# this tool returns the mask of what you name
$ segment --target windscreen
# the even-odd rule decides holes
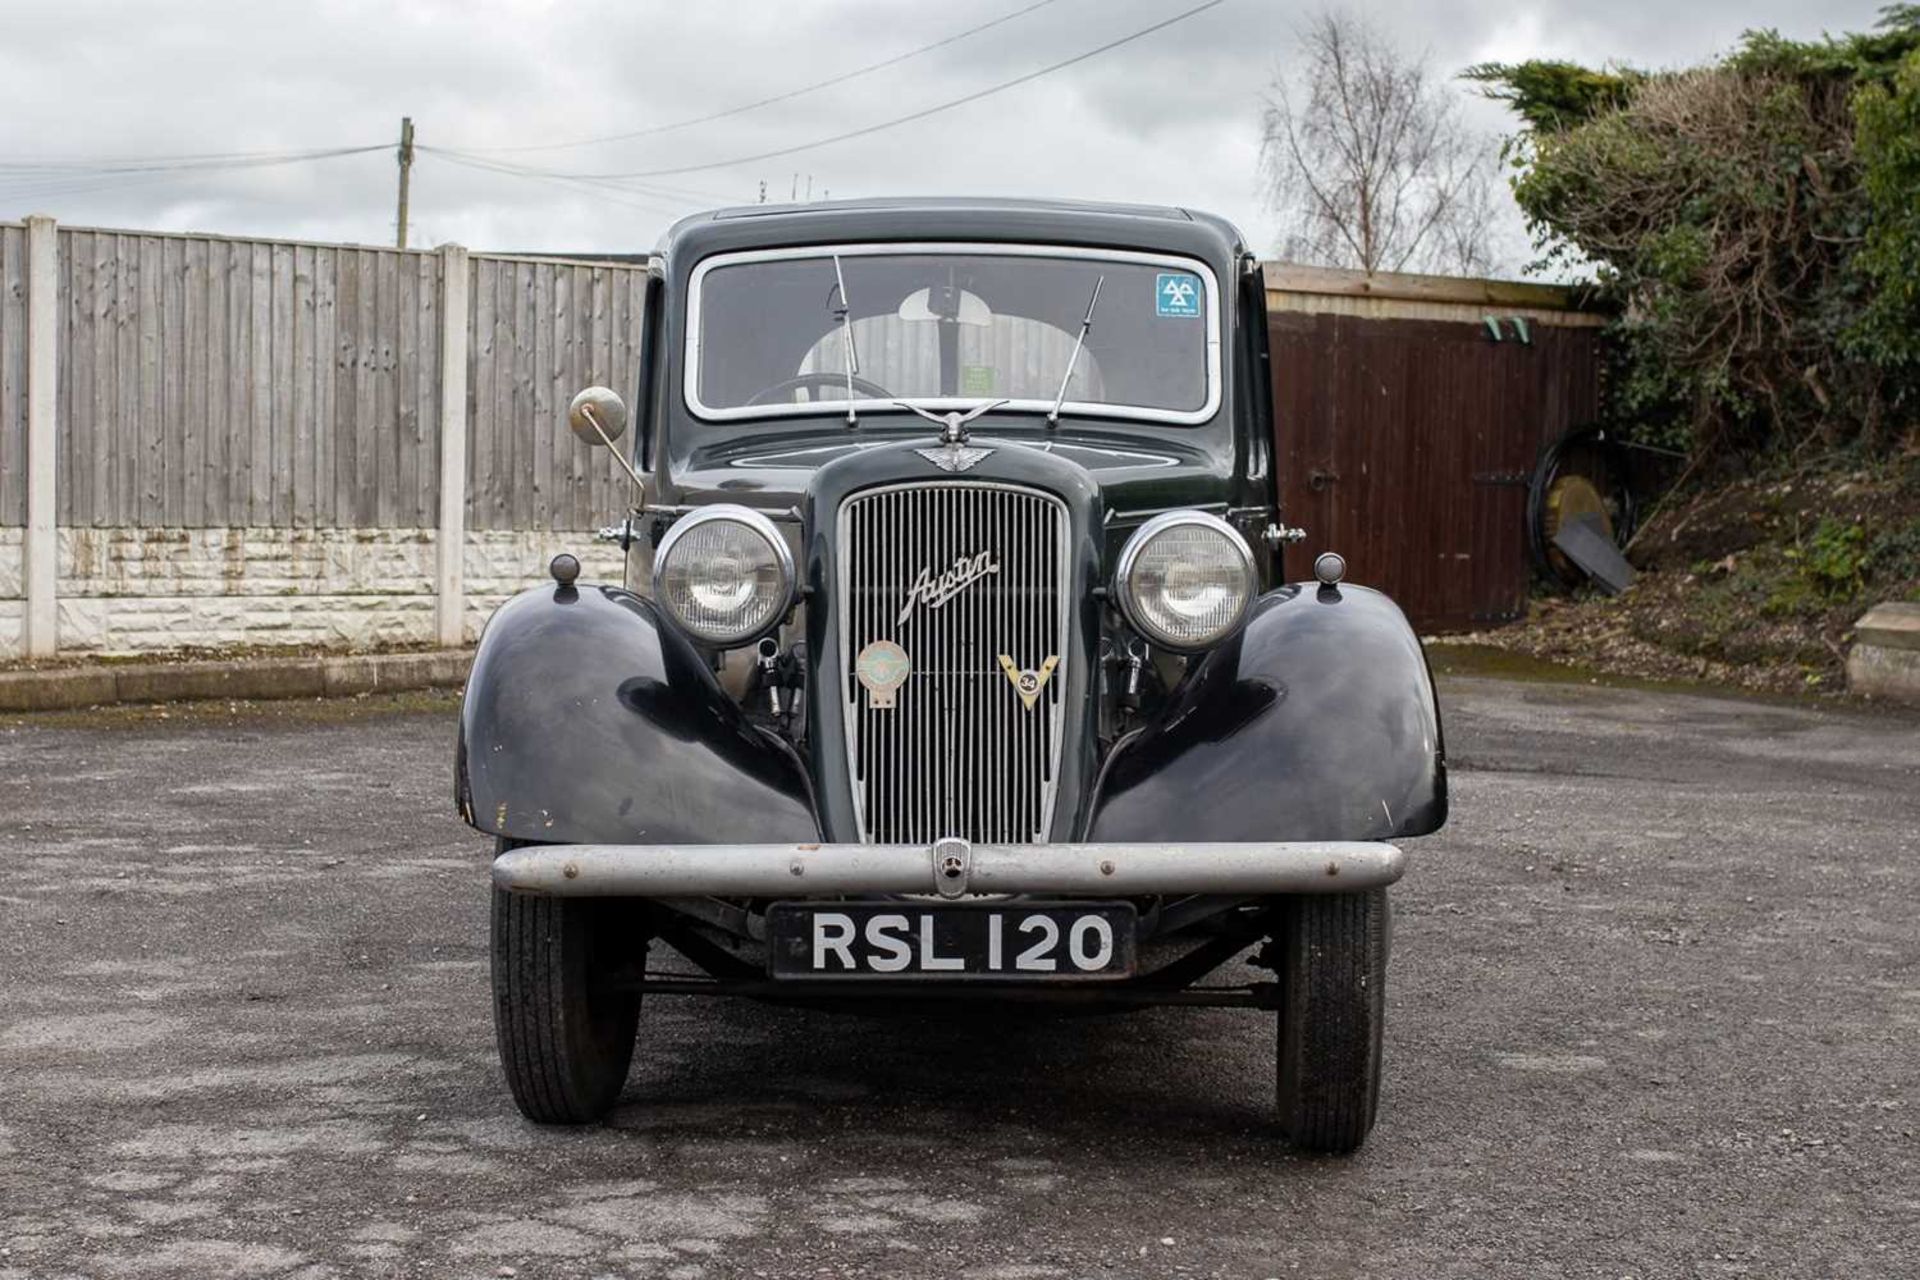
[[[895,401],[1013,401],[1016,407],[1049,408],[1065,387],[1065,403],[1081,412],[1121,411],[1133,416],[1197,415],[1208,404],[1210,292],[1204,275],[1179,260],[1151,261],[997,252],[882,252],[850,247],[800,256],[722,262],[698,274],[697,344],[691,349],[692,407],[713,417],[836,411]]]

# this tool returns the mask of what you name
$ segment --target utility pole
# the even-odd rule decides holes
[[[414,129],[411,117],[404,117],[401,124],[400,143],[398,153],[399,177],[397,221],[397,249],[407,249],[410,173],[414,157]]]

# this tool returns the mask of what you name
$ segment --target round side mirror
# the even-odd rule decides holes
[[[568,412],[568,422],[571,430],[580,440],[590,445],[610,444],[620,438],[625,430],[628,418],[627,406],[617,392],[602,386],[591,386],[579,392],[571,401]]]

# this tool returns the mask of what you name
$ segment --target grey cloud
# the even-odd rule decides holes
[[[469,148],[561,141],[673,122],[823,78],[1012,11],[1021,0],[971,0],[941,5],[864,0],[710,3],[622,0],[362,3],[137,5],[74,0],[10,11],[0,56],[0,158],[167,154],[380,143],[395,136],[400,115],[414,116],[422,143]],[[926,191],[1066,195],[1190,204],[1230,215],[1264,248],[1275,232],[1259,201],[1257,169],[1259,99],[1272,75],[1284,71],[1303,5],[1272,0],[1232,0],[1192,20],[1045,79],[921,122],[793,157],[648,181],[648,190],[611,194],[462,169],[424,154],[414,176],[414,242],[457,240],[479,247],[631,250],[651,245],[673,216],[713,203],[753,200],[762,179],[783,199],[796,172],[837,196]],[[1173,14],[1192,0],[1058,0],[1046,8],[898,67],[755,113],[622,144],[501,157],[570,172],[624,172],[750,154],[864,125],[1002,80]],[[1744,27],[1776,26],[1798,35],[1869,26],[1880,0],[1841,0],[1814,11],[1787,0],[1510,4],[1496,0],[1368,0],[1363,11],[1446,72],[1480,59],[1552,56],[1678,66],[1728,47]],[[90,189],[0,173],[0,217],[45,210],[69,222],[386,242],[392,235],[394,157],[384,152],[295,166]],[[1476,102],[1472,117],[1490,131],[1508,127],[1499,110]]]

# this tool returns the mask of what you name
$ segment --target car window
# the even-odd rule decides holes
[[[987,324],[957,327],[958,396],[997,399],[1053,399],[1058,393],[1063,372],[1069,366],[1076,334],[1050,323],[1023,316],[995,314]],[[853,343],[860,360],[859,376],[890,388],[904,388],[905,399],[939,396],[941,355],[938,326],[913,322],[893,314],[868,316],[851,322]],[[830,375],[824,382],[811,381],[794,389],[794,399],[845,401],[847,394],[843,340],[837,328],[821,336],[794,372]],[[1096,357],[1083,350],[1073,367],[1067,398],[1073,401],[1101,400],[1105,395]]]
[[[1074,411],[1192,420],[1210,404],[1216,322],[1211,278],[1186,261],[983,250],[893,253],[870,246],[845,246],[800,254],[733,255],[697,269],[689,330],[689,405],[705,415],[738,417],[845,411],[850,391],[854,406],[882,407],[899,398],[922,403],[1009,400],[1017,407],[1049,409],[1066,381],[1066,402]],[[1077,357],[1074,350],[1091,303],[1092,319]]]

